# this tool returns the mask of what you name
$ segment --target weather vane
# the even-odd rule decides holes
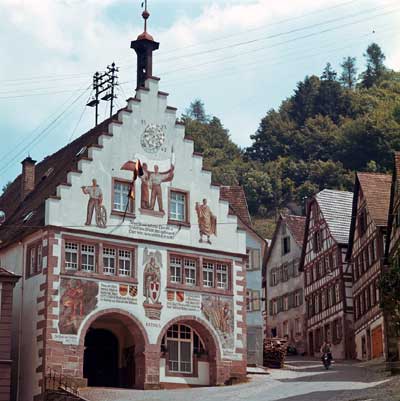
[[[143,10],[142,16],[144,20],[144,32],[147,32],[147,19],[149,18],[150,14],[147,9],[147,0],[144,0],[141,5],[143,9],[144,6],[144,12]]]

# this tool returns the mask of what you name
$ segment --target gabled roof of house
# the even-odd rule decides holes
[[[220,186],[220,199],[228,202],[230,206],[231,212],[239,217],[241,221],[250,226],[252,225],[251,218],[249,213],[248,206],[244,191],[241,186]]]
[[[35,166],[35,187],[32,192],[27,195],[25,199],[21,199],[22,176],[19,175],[0,198],[0,210],[4,211],[6,215],[6,221],[0,228],[0,248],[7,246],[22,235],[29,234],[44,226],[45,220],[45,200],[52,197],[56,197],[56,190],[58,185],[69,185],[67,182],[67,174],[72,171],[78,171],[78,160],[88,158],[88,147],[99,147],[98,139],[101,134],[112,135],[108,133],[108,126],[113,120],[116,121],[117,116],[121,109],[112,117],[104,121],[55,153],[45,158]]]
[[[267,265],[272,251],[278,237],[279,231],[282,224],[286,224],[289,231],[290,231],[299,247],[302,248],[304,237],[306,217],[302,216],[292,215],[288,215],[280,214],[276,225],[271,243],[268,248],[268,253],[266,261]]]
[[[362,191],[366,199],[367,207],[371,217],[377,226],[387,226],[388,213],[390,197],[390,192],[392,176],[388,174],[370,173],[357,173],[357,178]]]
[[[356,176],[353,199],[351,223],[349,241],[349,245],[346,257],[349,261],[352,253],[356,222],[359,194],[361,189],[366,201],[366,205],[370,216],[374,223],[378,227],[387,227],[392,177],[391,175],[376,173],[364,173],[358,172]]]
[[[352,212],[353,194],[352,192],[324,189],[314,196],[316,200],[327,224],[331,234],[337,243],[348,245]]]

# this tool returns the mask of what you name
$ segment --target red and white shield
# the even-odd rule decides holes
[[[160,293],[160,283],[157,281],[151,281],[150,284],[150,297],[153,303],[156,303],[158,300]]]

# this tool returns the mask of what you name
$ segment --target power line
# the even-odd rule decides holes
[[[56,124],[67,112],[89,89],[92,86],[90,85],[84,89],[80,95],[78,96],[60,113],[44,128],[40,132],[23,148],[7,163],[0,168],[0,174],[7,170],[17,158],[27,150],[36,144],[46,135],[50,132],[50,128]]]
[[[373,8],[361,11],[357,13],[333,19],[283,32],[267,36],[233,44],[219,48],[211,49],[204,51],[171,58],[163,59],[161,55],[159,59],[159,63],[182,58],[192,57],[197,55],[201,55],[213,52],[236,47],[254,43],[262,40],[266,40],[290,34],[304,30],[310,29],[337,21],[341,21],[348,18],[353,18],[353,17],[383,9],[384,7],[380,6],[380,7]],[[40,76],[17,79],[6,80],[0,81],[3,84],[21,81],[38,80],[42,81],[47,79],[51,81],[64,79],[70,77],[86,75],[86,73],[76,73],[74,74],[63,74],[59,75],[59,78],[53,78],[58,75],[44,75]],[[240,32],[229,36],[215,39],[210,41],[202,42],[205,44],[212,42],[212,43],[226,39],[228,37],[232,37],[242,35]],[[359,0],[346,1],[340,5],[330,7],[320,11],[324,11],[352,3]],[[299,17],[290,18],[282,21],[283,22],[304,17],[318,12],[317,10]],[[187,46],[180,49],[195,47],[202,45],[202,43],[197,44]],[[249,32],[259,30],[262,28],[254,28],[247,31]],[[399,4],[396,2],[389,3],[386,3],[385,6],[395,4]],[[269,26],[280,24],[280,22],[270,23]],[[179,49],[169,51],[163,54],[168,54],[174,52]]]

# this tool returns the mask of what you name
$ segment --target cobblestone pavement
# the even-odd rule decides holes
[[[335,363],[330,370],[326,371],[317,361],[291,360],[287,369],[277,370],[269,370],[270,374],[266,375],[250,375],[248,383],[231,386],[195,388],[186,389],[150,391],[90,388],[82,390],[81,394],[90,401],[213,401],[233,401],[237,400],[256,401],[273,401],[277,400],[288,401],[400,401],[400,378],[389,378],[370,369],[365,368],[355,363]]]

